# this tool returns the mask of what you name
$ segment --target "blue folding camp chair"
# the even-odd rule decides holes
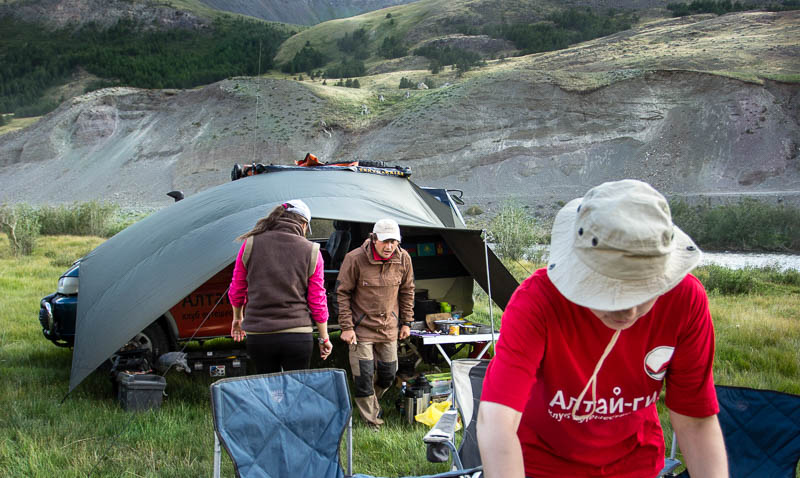
[[[775,391],[717,385],[716,389],[720,408],[719,419],[723,434],[727,453],[730,478],[756,477],[763,478],[794,478],[800,458],[800,396]],[[677,442],[673,431],[673,457],[677,446]],[[684,471],[679,477],[689,477],[688,471]]]
[[[373,478],[362,474],[352,475],[352,408],[348,391],[345,371],[340,369],[317,369],[223,379],[211,384],[212,415],[215,435],[214,477],[219,478],[221,453],[220,442],[232,459],[237,477],[264,478],[310,477],[319,478]],[[481,472],[480,468],[429,475],[423,478],[469,477],[478,478]],[[339,457],[340,441],[347,428],[348,474],[342,469]]]

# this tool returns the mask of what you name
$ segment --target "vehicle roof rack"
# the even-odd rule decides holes
[[[395,176],[407,178],[413,173],[410,167],[396,165],[391,167],[383,161],[358,161],[330,163],[320,163],[314,155],[308,153],[302,161],[296,161],[296,165],[265,165],[261,163],[254,163],[242,165],[235,163],[231,172],[231,180],[234,181],[244,177],[273,172],[289,170],[304,170],[308,171],[319,170],[345,170],[362,173]]]

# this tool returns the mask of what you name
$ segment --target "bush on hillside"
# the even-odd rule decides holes
[[[30,205],[23,203],[13,205],[3,204],[0,208],[0,230],[8,236],[10,249],[12,254],[17,256],[22,255],[30,255],[33,251],[36,240],[40,234],[40,228],[38,216],[36,210]]]
[[[356,59],[343,61],[341,65],[338,65],[326,70],[325,76],[328,78],[348,78],[365,76],[366,68],[363,61]]]
[[[502,259],[517,260],[524,258],[540,238],[537,231],[538,227],[536,219],[528,215],[523,206],[518,202],[511,200],[503,204],[499,213],[491,220],[488,230],[490,241],[496,243],[495,250]]]
[[[469,216],[477,216],[483,214],[484,211],[478,206],[476,205],[472,205],[474,206],[470,206],[466,211],[465,214]]]
[[[310,76],[314,69],[322,66],[327,62],[327,58],[319,51],[312,47],[308,41],[307,41],[303,48],[294,56],[292,60],[283,65],[281,69],[284,73],[295,74],[301,72],[307,72]]]
[[[440,70],[442,66],[452,65],[456,65],[459,71],[467,71],[474,66],[478,66],[482,64],[481,56],[477,53],[459,48],[452,48],[449,46],[442,47],[427,46],[414,49],[414,55],[422,56],[431,60],[430,69],[433,74],[437,74]]]
[[[379,55],[383,56],[384,58],[391,59],[403,57],[408,54],[408,48],[398,36],[385,37],[382,44],[378,51]]]
[[[491,25],[484,28],[483,33],[495,38],[501,38],[513,42],[523,55],[533,53],[563,49],[573,44],[612,34],[624,30],[630,29],[639,19],[635,14],[628,12],[619,13],[611,10],[603,14],[598,14],[587,8],[568,8],[549,15],[544,22],[530,23],[516,23]]]
[[[122,85],[145,88],[187,88],[210,83],[236,75],[255,75],[273,67],[272,60],[279,46],[290,34],[273,25],[253,20],[222,18],[215,20],[210,28],[201,30],[177,29],[154,31],[146,25],[129,20],[121,20],[106,30],[95,24],[52,30],[42,26],[6,17],[0,19],[0,29],[3,33],[3,40],[0,44],[0,76],[3,80],[0,90],[0,112],[15,112],[18,116],[38,116],[55,108],[57,103],[42,98],[48,88],[66,83],[79,67],[98,77],[115,80],[96,83],[89,88]]]
[[[713,13],[719,15],[735,12],[756,10],[763,8],[758,4],[726,0],[694,0],[688,3],[683,2],[666,4],[667,9],[672,13],[673,17],[679,17],[704,13]],[[768,11],[784,11],[800,9],[800,0],[783,0],[762,7]]]
[[[340,51],[358,60],[366,60],[369,56],[369,52],[368,48],[369,44],[368,39],[368,32],[363,28],[359,28],[350,35],[349,33],[345,33],[345,35],[337,40],[337,45]]]

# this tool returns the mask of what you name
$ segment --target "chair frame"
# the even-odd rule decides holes
[[[310,370],[292,371],[272,374],[238,377],[223,379],[213,383],[210,387],[212,396],[212,410],[214,402],[213,397],[215,387],[219,387],[228,382],[242,381],[282,376],[289,374],[309,372],[318,373],[338,374],[346,378],[346,371],[339,369],[316,369]],[[352,471],[353,455],[352,430],[352,406],[349,406],[346,424],[339,435],[340,445],[342,434],[346,433],[347,467],[343,470],[345,477],[356,478],[373,478],[359,474],[353,475]],[[212,421],[214,438],[213,477],[220,478],[221,467],[222,443],[220,437],[220,432],[217,428],[218,424],[215,411]],[[477,467],[466,470],[461,469],[418,478],[452,478],[468,476],[480,476],[483,467]],[[345,379],[344,385],[349,402],[350,398]],[[338,465],[341,470],[341,458],[337,451]]]

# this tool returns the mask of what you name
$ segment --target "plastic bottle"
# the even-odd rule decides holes
[[[396,401],[396,407],[401,417],[405,416],[406,401],[407,389],[407,385],[404,380],[401,387],[400,394]]]

